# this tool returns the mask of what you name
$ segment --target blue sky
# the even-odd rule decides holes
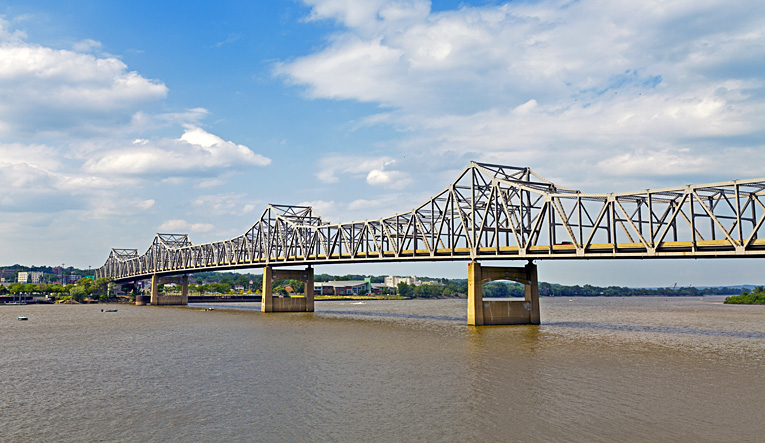
[[[249,229],[268,203],[310,204],[326,219],[339,222],[379,217],[411,209],[445,187],[470,160],[528,166],[555,183],[589,192],[614,192],[765,176],[765,3],[749,1],[538,1],[534,2],[385,0],[288,0],[263,2],[33,1],[3,1],[0,16],[0,264],[101,266],[112,247],[147,249],[155,232],[188,233],[195,244],[233,237]],[[539,278],[552,282],[643,286],[763,283],[760,260],[699,261],[542,262]],[[466,263],[319,267],[318,272],[417,275],[465,277]]]

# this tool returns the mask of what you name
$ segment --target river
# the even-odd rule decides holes
[[[719,298],[541,298],[541,326],[467,327],[465,300],[422,300],[353,302],[317,301],[315,313],[262,314],[258,304],[218,305],[210,312],[200,307],[139,307],[127,305],[52,305],[0,306],[0,442],[52,441],[392,441],[583,441],[762,442],[765,430],[765,306],[722,305]],[[119,309],[112,313],[100,312],[107,307]]]

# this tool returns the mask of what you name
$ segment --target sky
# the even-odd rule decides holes
[[[112,248],[148,249],[156,232],[187,233],[194,244],[231,238],[248,231],[268,204],[310,204],[321,217],[336,222],[377,218],[412,209],[446,187],[471,160],[529,167],[556,184],[589,192],[625,192],[651,188],[765,177],[765,3],[751,0],[601,1],[276,0],[265,2],[228,1],[6,0],[0,4],[0,264],[101,267]],[[765,261],[752,259],[721,260],[540,261],[540,280],[560,283],[631,286],[765,284]],[[316,272],[466,278],[467,262],[318,266]]]

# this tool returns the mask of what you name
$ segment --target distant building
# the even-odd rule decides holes
[[[20,271],[17,276],[17,282],[20,283],[25,283],[23,284],[29,283],[36,284],[41,282],[44,274],[43,272],[36,272],[34,271],[30,272],[24,271]]]
[[[34,284],[40,283],[42,281],[44,274],[43,272],[39,272],[31,271],[33,272],[29,272],[29,274],[30,282]]]
[[[363,281],[340,281],[318,282],[314,282],[314,295],[356,295],[377,294],[381,293],[384,286],[383,284],[371,283],[369,277]]]
[[[390,276],[386,276],[385,279],[385,286],[390,288],[394,288],[398,286],[398,284],[402,282],[411,285],[418,286],[422,284],[422,283],[416,276],[406,277]]]
[[[65,279],[65,284],[74,284],[83,277],[79,275],[67,275]]]
[[[441,286],[445,286],[444,284],[438,281],[423,281],[422,280],[421,285],[428,285]]]
[[[11,283],[16,281],[16,271],[11,269],[3,269],[5,270],[0,270],[0,282]]]

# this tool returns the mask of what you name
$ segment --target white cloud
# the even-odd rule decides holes
[[[172,176],[179,176],[200,172],[208,174],[219,175],[222,170],[240,169],[271,164],[271,160],[252,151],[248,147],[224,140],[197,127],[189,126],[179,139],[141,140],[125,147],[92,154],[90,159],[86,161],[83,168],[90,173],[102,175],[145,175],[168,174]]]
[[[314,214],[321,217],[327,222],[336,223],[346,220],[343,212],[334,201],[315,200],[313,201],[304,201],[296,205],[299,206],[308,206],[312,207]]]
[[[318,171],[316,175],[319,180],[326,183],[335,183],[340,180],[338,176],[359,178],[364,177],[367,183],[374,186],[380,185],[397,189],[404,186],[410,182],[407,174],[390,168],[397,161],[389,156],[373,157],[334,154],[326,156],[320,160]]]
[[[309,85],[310,95],[315,98],[352,99],[363,101],[381,102],[388,104],[398,91],[396,66],[401,55],[400,51],[381,45],[380,40],[366,41],[350,38],[339,47],[297,61],[289,65],[277,66],[277,73],[289,75],[292,83]]]
[[[90,52],[101,48],[102,46],[101,42],[96,41],[91,39],[86,39],[78,42],[73,45],[72,49],[76,52]]]
[[[66,211],[71,219],[83,218],[128,217],[155,208],[156,198],[167,198],[168,191],[194,179],[194,187],[217,186],[225,183],[232,175],[247,168],[268,165],[271,160],[240,144],[225,140],[199,127],[210,112],[200,106],[178,111],[153,112],[151,108],[167,96],[168,89],[161,81],[149,79],[130,69],[117,57],[105,55],[101,42],[90,39],[82,40],[72,45],[72,50],[53,48],[27,42],[25,33],[11,30],[9,21],[0,18],[0,139],[0,190],[0,212],[4,218],[14,213],[44,213],[49,221]],[[165,135],[174,130],[183,135],[171,139]],[[193,228],[203,232],[208,226],[200,225]]]
[[[366,180],[368,184],[375,186],[382,186],[393,189],[401,189],[407,186],[412,181],[406,175],[406,174],[399,171],[391,170],[386,170],[387,166],[393,163],[393,161],[385,164],[380,168],[371,170],[367,175]]]
[[[160,233],[174,233],[181,234],[189,232],[202,233],[211,231],[215,229],[214,225],[205,223],[189,223],[181,219],[175,219],[171,220],[168,220],[164,222],[157,228]]]
[[[593,183],[596,174],[628,174],[638,180],[647,176],[665,176],[678,169],[683,174],[724,179],[720,163],[746,165],[749,152],[765,149],[760,133],[765,125],[765,5],[743,1],[676,2],[670,3],[579,1],[517,2],[431,13],[428,1],[379,1],[303,0],[311,7],[310,20],[334,20],[340,28],[321,48],[302,57],[278,64],[275,72],[292,84],[304,86],[310,97],[377,103],[389,109],[364,120],[367,125],[391,125],[404,133],[396,148],[422,170],[464,165],[469,159],[494,160],[533,168],[573,182]],[[366,168],[349,166],[341,159],[335,167],[325,158],[318,178],[326,183],[336,181],[339,173],[355,175],[364,170],[369,184],[390,186],[397,172],[376,166]],[[396,14],[384,15],[385,8],[396,8]],[[716,155],[724,149],[728,158]]]
[[[6,135],[55,132],[75,130],[92,130],[92,126],[116,121],[129,121],[131,116],[139,107],[165,97],[168,88],[163,84],[143,77],[137,73],[129,71],[123,62],[113,57],[103,58],[79,52],[55,49],[13,40],[0,41],[0,133]]]
[[[151,199],[144,199],[133,197],[124,197],[116,199],[114,193],[97,192],[90,205],[91,209],[82,215],[88,219],[123,218],[129,219],[137,215],[145,217],[147,213],[155,204],[155,200]]]

